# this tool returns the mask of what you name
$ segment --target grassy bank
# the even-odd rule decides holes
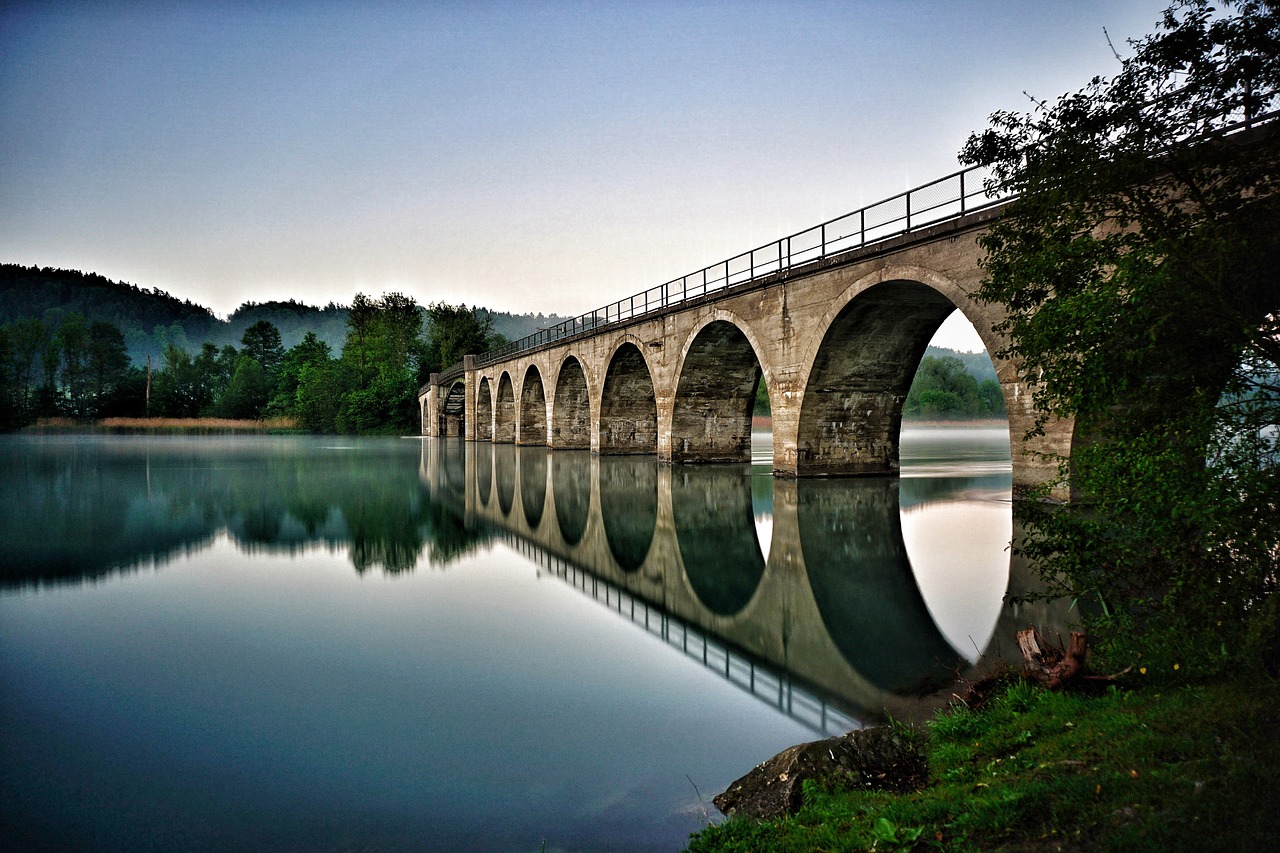
[[[931,780],[926,790],[907,795],[806,789],[805,807],[796,817],[777,821],[730,820],[694,836],[688,848],[693,853],[714,851],[975,850],[1032,851],[1274,850],[1280,838],[1280,812],[1275,805],[1280,774],[1280,686],[1272,679],[1195,684],[1170,680],[1156,686],[1145,673],[1133,673],[1133,689],[1111,689],[1098,696],[1044,692],[1020,682],[1005,689],[977,710],[958,704],[917,733],[926,738]]]
[[[206,418],[111,418],[85,423],[66,418],[46,418],[22,430],[29,433],[71,432],[124,434],[133,433],[213,434],[271,433],[293,433],[304,432],[293,418],[276,418],[260,420],[249,420]]]

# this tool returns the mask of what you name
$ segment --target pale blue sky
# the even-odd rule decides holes
[[[1102,28],[1123,52],[1124,40],[1150,31],[1168,0],[812,2],[222,2],[6,3],[0,16],[0,261],[81,269],[189,298],[224,315],[244,301],[294,298],[313,304],[399,289],[425,302],[445,300],[520,312],[577,314],[955,170],[957,150],[993,109],[1030,107],[1023,90],[1048,99],[1117,68]]]

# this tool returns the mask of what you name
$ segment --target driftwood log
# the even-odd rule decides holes
[[[1088,644],[1086,635],[1080,632],[1071,632],[1069,641],[1065,649],[1049,644],[1033,627],[1017,632],[1017,642],[1022,655],[1025,675],[1047,689],[1063,689],[1078,680],[1087,679],[1086,660]]]

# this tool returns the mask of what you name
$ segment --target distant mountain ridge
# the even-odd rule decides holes
[[[277,326],[285,349],[295,346],[309,330],[339,353],[345,340],[348,306],[331,302],[320,308],[292,300],[242,303],[225,321],[217,317],[210,309],[159,290],[108,279],[98,274],[55,268],[0,264],[0,325],[24,318],[41,319],[55,329],[66,314],[80,313],[89,321],[106,321],[118,327],[125,336],[130,357],[135,364],[144,364],[148,355],[157,361],[169,342],[192,352],[207,340],[220,347],[226,344],[238,345],[247,327],[263,319]],[[567,319],[557,315],[531,314],[519,315],[482,308],[493,319],[494,329],[512,341]]]

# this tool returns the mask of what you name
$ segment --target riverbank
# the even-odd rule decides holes
[[[256,434],[293,433],[304,432],[293,418],[277,418],[258,420],[203,418],[124,418],[120,417],[90,422],[81,422],[68,418],[44,418],[20,431],[26,433],[70,433],[107,434],[152,433],[175,434]]]
[[[1095,696],[1042,691],[1020,682],[1001,691],[978,709],[958,703],[917,731],[927,739],[928,785],[914,794],[806,789],[805,804],[795,817],[763,822],[737,818],[706,829],[691,839],[689,853],[720,851],[903,850],[1134,851],[1271,849],[1280,837],[1280,814],[1274,809],[1274,793],[1280,777],[1280,685],[1273,678],[1205,683],[1180,682],[1176,671],[1157,684],[1135,671],[1125,685]]]

